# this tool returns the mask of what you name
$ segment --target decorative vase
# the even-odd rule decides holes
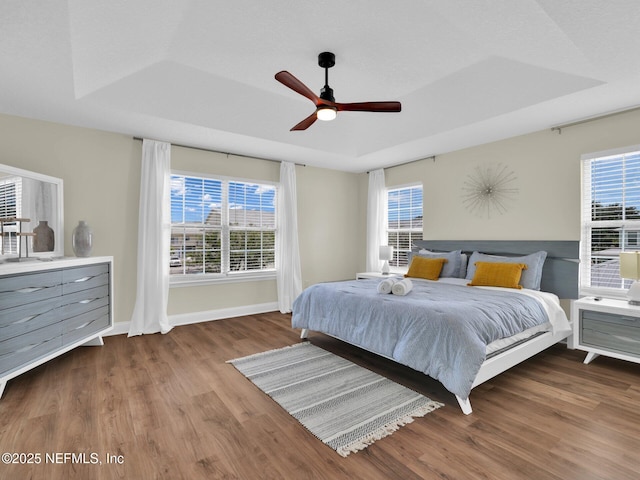
[[[92,244],[93,236],[91,228],[86,222],[81,220],[78,225],[74,229],[72,235],[72,247],[76,256],[81,257],[86,257],[90,256],[92,249]]]
[[[35,233],[35,236],[33,240],[33,252],[49,252],[54,250],[55,240],[54,232],[51,227],[48,226],[48,221],[40,221],[38,225],[34,228],[33,233]]]

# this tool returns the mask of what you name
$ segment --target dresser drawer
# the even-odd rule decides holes
[[[69,319],[64,324],[63,341],[68,344],[102,330],[109,326],[109,306],[105,305]]]
[[[109,284],[109,268],[108,264],[99,264],[90,266],[71,268],[63,271],[62,283],[64,295]]]
[[[102,286],[76,292],[62,297],[62,313],[65,318],[72,317],[87,312],[104,305],[108,305],[109,301],[109,286],[107,285]]]
[[[62,278],[62,274],[60,270],[48,271],[48,272],[19,275],[13,275],[0,277],[0,311],[9,308],[59,296],[63,293],[61,285]]]
[[[58,322],[30,332],[23,335],[0,341],[0,370],[5,371],[20,363],[24,363],[25,359],[33,359],[46,354],[58,348],[62,345],[62,324]],[[17,363],[13,363],[15,358]]]
[[[50,324],[60,321],[60,313],[58,310],[61,305],[61,297],[56,297],[39,301],[2,310],[0,313],[0,341],[38,329]]]

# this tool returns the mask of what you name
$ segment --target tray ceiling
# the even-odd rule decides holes
[[[547,128],[555,125],[640,105],[640,2],[632,0],[407,1],[395,4],[381,0],[355,1],[237,0],[233,2],[186,0],[47,0],[11,0],[0,3],[0,112],[223,151],[356,172],[392,165]],[[330,70],[330,83],[338,102],[401,100],[402,113],[341,112],[335,122],[317,122],[304,132],[289,132],[290,128],[312,112],[313,104],[274,80],[275,72],[288,70],[318,93],[324,82],[324,72],[317,64],[317,53],[328,50],[336,53],[336,66]]]

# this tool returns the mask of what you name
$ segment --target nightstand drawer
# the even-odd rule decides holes
[[[587,320],[594,322],[598,322],[602,323],[624,325],[640,329],[640,318],[638,317],[608,313],[589,310],[580,310],[581,318],[586,321]]]
[[[640,328],[633,326],[615,323],[609,323],[589,320],[583,317],[580,344],[614,350],[625,353],[640,355]]]

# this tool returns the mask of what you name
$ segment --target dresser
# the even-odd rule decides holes
[[[629,305],[628,301],[619,299],[611,299],[596,297],[585,297],[573,302],[572,310],[573,330],[573,346],[577,349],[588,352],[583,363],[588,364],[599,355],[603,355],[633,362],[640,363],[640,306]]]
[[[113,328],[113,296],[112,288],[113,262],[112,257],[92,257],[88,258],[67,258],[48,261],[10,262],[0,264],[0,397],[7,381],[78,346],[85,345],[102,345],[102,335]]]

